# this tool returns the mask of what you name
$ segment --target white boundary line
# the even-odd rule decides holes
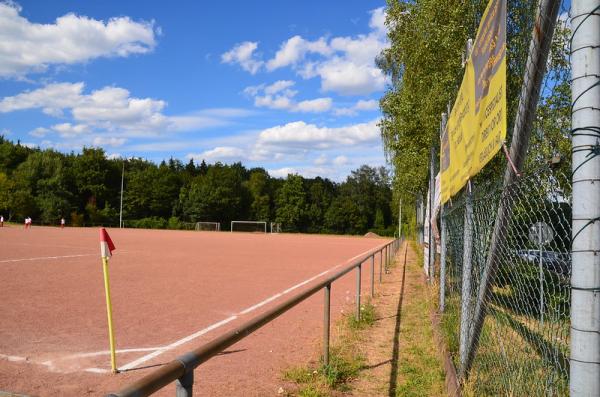
[[[128,370],[134,368],[143,363],[167,351],[179,346],[183,344],[207,333],[210,331],[220,327],[238,318],[237,316],[231,316],[225,319],[186,337],[154,351],[154,352],[141,357],[119,368],[119,370]]]
[[[51,256],[45,257],[24,258],[20,259],[16,259],[0,260],[0,263],[6,263],[19,262],[26,261],[47,260],[53,260],[58,259],[73,258],[80,257],[93,256],[98,254],[77,254],[75,255]]]

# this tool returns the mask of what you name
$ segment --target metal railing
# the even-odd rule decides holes
[[[332,283],[356,268],[356,319],[360,321],[361,301],[361,281],[362,265],[370,259],[371,265],[370,280],[371,296],[374,295],[375,281],[375,256],[379,256],[379,282],[382,283],[382,273],[388,271],[388,265],[392,261],[393,255],[400,247],[401,240],[396,239],[370,251],[332,275],[259,315],[203,345],[183,355],[168,363],[151,373],[127,386],[118,392],[106,395],[109,397],[137,397],[148,396],[173,382],[176,384],[176,397],[191,397],[193,392],[195,368],[252,333],[310,297],[322,289],[324,290],[324,304],[323,363],[326,367],[329,363],[330,313],[330,295]]]

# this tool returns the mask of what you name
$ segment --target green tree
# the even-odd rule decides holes
[[[282,224],[282,228],[287,231],[304,231],[307,211],[306,193],[304,189],[302,176],[294,174],[289,174],[281,187],[277,192],[276,201],[276,221]]]
[[[218,163],[208,168],[206,175],[200,175],[194,179],[189,188],[182,189],[181,199],[183,215],[191,221],[211,221],[227,223],[240,217],[240,214],[244,214],[244,208],[247,203],[248,193],[242,183],[242,176],[239,169]]]
[[[400,197],[407,203],[414,201],[413,192],[426,192],[428,168],[431,147],[439,148],[439,132],[440,116],[454,100],[464,73],[461,62],[467,38],[474,38],[481,16],[488,0],[448,0],[442,8],[437,0],[400,1],[388,1],[386,24],[389,29],[390,47],[382,51],[376,63],[390,79],[391,83],[380,104],[383,115],[381,126],[385,152],[395,170],[395,185],[403,193]],[[534,24],[534,14],[537,3],[508,0],[507,40],[507,76],[508,130],[509,140],[517,108],[530,39]],[[478,176],[483,179],[499,176],[504,168],[504,159],[499,155]]]
[[[5,219],[10,218],[10,211],[12,204],[11,196],[11,192],[13,189],[13,183],[4,172],[0,172],[0,215],[4,215]]]
[[[329,207],[336,193],[336,185],[329,180],[318,177],[314,179],[306,181],[308,187],[307,191],[308,199],[307,218],[309,223],[307,231],[316,233],[325,231],[325,214]]]
[[[328,209],[325,215],[325,226],[328,231],[333,233],[350,234],[364,234],[367,230],[367,219],[361,211],[358,205],[348,196],[344,196],[343,195],[335,198]]]
[[[105,202],[110,199],[115,207],[119,198],[121,166],[106,159],[103,149],[97,148],[83,148],[82,153],[74,157],[71,165],[78,197],[79,201],[78,209],[82,210],[89,204],[99,208],[104,208]]]
[[[73,199],[71,177],[64,165],[63,156],[53,151],[38,151],[30,154],[24,162],[20,164],[14,174],[15,185],[13,193],[15,212],[22,217],[29,216],[37,218],[46,223],[56,224],[60,218],[69,214],[73,205]]]
[[[264,169],[257,168],[250,171],[250,176],[245,184],[251,196],[250,217],[251,219],[263,221],[267,221],[271,219],[270,213],[271,209],[271,198],[268,191],[269,185],[269,176]]]

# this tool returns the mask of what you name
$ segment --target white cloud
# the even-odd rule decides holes
[[[61,137],[65,138],[69,138],[76,137],[89,132],[90,130],[89,126],[84,124],[73,125],[70,123],[61,123],[51,127],[54,131],[58,132]]]
[[[377,110],[379,106],[379,102],[376,100],[360,100],[351,107],[342,108],[338,108],[334,109],[334,114],[338,116],[353,116],[357,115],[361,111],[368,111]]]
[[[295,82],[288,80],[281,80],[269,85],[265,85],[251,86],[244,89],[244,93],[254,98],[254,105],[258,107],[263,107],[280,110],[286,110],[294,112],[309,113],[321,113],[330,110],[332,106],[332,98],[319,98],[297,102],[293,99],[297,95],[297,91],[291,89]]]
[[[220,146],[213,149],[204,151],[204,152],[197,154],[190,153],[185,157],[192,158],[199,161],[204,160],[211,162],[222,161],[224,162],[229,161],[239,161],[243,160],[248,159],[247,152],[241,149],[236,147],[226,146]]]
[[[123,138],[111,137],[106,137],[98,136],[93,139],[93,145],[98,146],[103,146],[118,147],[123,145],[126,141],[127,140]]]
[[[285,178],[290,174],[298,174],[298,173],[297,169],[289,167],[282,167],[284,168],[272,169],[267,169],[268,174],[273,177],[276,178]]]
[[[311,149],[328,149],[340,145],[349,146],[364,143],[375,143],[380,137],[380,132],[376,120],[370,122],[351,125],[343,127],[332,128],[328,127],[319,127],[313,124],[308,124],[302,121],[293,122],[280,126],[269,128],[259,133],[258,145],[291,147]]]
[[[222,54],[221,59],[223,63],[234,64],[239,64],[243,69],[252,74],[256,74],[265,62],[255,58],[254,53],[258,46],[258,42],[245,41],[236,45],[230,50]]]
[[[336,92],[342,95],[366,95],[378,91],[382,91],[385,86],[385,77],[381,70],[371,65],[357,63],[351,60],[342,58],[336,58],[322,64],[318,67],[317,72],[321,78],[321,87],[324,92],[331,91]]]
[[[349,159],[345,156],[341,155],[339,156],[338,156],[333,160],[333,164],[337,166],[345,165],[349,163]]]
[[[301,60],[302,60],[306,53],[315,53],[323,55],[327,55],[331,53],[331,50],[327,44],[326,40],[322,38],[312,42],[304,39],[301,36],[297,35],[282,43],[274,58],[268,61],[266,65],[268,70],[271,71],[283,67],[296,64]]]
[[[308,100],[302,101],[296,104],[296,106],[291,110],[298,112],[302,112],[319,113],[327,111],[331,109],[332,105],[332,98],[316,98],[318,99]]]
[[[323,165],[327,163],[327,156],[326,158],[325,154],[321,154],[316,160],[315,158],[314,164],[319,165]]]
[[[366,95],[385,89],[386,76],[375,66],[375,58],[388,44],[384,7],[370,10],[369,33],[346,37],[334,37],[330,39],[322,37],[312,41],[297,35],[282,42],[274,57],[265,63],[261,60],[252,56],[258,43],[248,42],[243,43],[223,55],[223,61],[229,63],[240,63],[245,69],[254,74],[259,69],[265,66],[266,71],[273,71],[285,67],[290,67],[300,76],[305,79],[320,78],[322,92],[335,92],[342,95]],[[246,93],[253,95],[251,89],[259,89],[264,87],[250,87]],[[246,67],[242,62],[250,62]]]
[[[371,11],[371,18],[369,22],[369,27],[379,33],[383,35],[387,34],[387,28],[385,25],[385,17],[386,19],[384,7],[380,7]]]
[[[40,138],[46,136],[50,131],[49,129],[42,127],[38,127],[28,133],[29,135]]]
[[[133,98],[128,90],[118,87],[107,87],[84,94],[84,83],[58,83],[0,99],[0,114],[21,110],[41,108],[45,114],[64,117],[64,111],[70,112],[73,121],[56,125],[52,128],[63,137],[73,137],[93,129],[119,133],[123,135],[138,136],[156,135],[167,132],[190,131],[226,125],[234,118],[250,116],[253,112],[243,109],[225,108],[204,110],[170,117],[162,113],[167,104],[165,101],[149,98]]]
[[[379,101],[375,100],[359,100],[355,106],[356,110],[375,110],[379,108]]]
[[[295,85],[295,82],[290,80],[280,80],[264,88],[264,92],[269,95],[272,95],[284,90],[285,90]]]
[[[291,109],[293,106],[293,102],[290,97],[286,96],[275,96],[275,97],[268,95],[263,96],[259,96],[255,97],[255,101],[254,102],[255,106],[260,107],[266,107],[272,109],[281,109],[279,110]]]
[[[81,83],[58,83],[46,85],[45,87],[31,91],[26,91],[15,96],[3,98],[0,102],[0,113],[6,113],[14,111],[35,108],[42,108],[45,114],[54,115],[61,112],[62,109],[76,106],[80,99],[85,84]]]
[[[1,2],[0,7],[0,44],[0,77],[19,77],[31,72],[45,71],[50,64],[70,64],[84,62],[94,58],[115,56],[124,57],[134,54],[140,54],[152,51],[156,44],[153,22],[135,22],[127,17],[111,18],[106,22],[71,13],[57,18],[54,23],[46,24],[33,23],[20,15],[22,9],[13,2]]]

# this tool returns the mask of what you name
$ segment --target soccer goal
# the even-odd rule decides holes
[[[220,231],[220,223],[218,222],[196,222],[195,226],[195,230],[198,231]]]
[[[238,232],[256,232],[267,233],[267,222],[263,221],[231,221],[231,232],[237,231]]]
[[[281,223],[274,222],[270,222],[270,232],[273,233],[281,233]]]

